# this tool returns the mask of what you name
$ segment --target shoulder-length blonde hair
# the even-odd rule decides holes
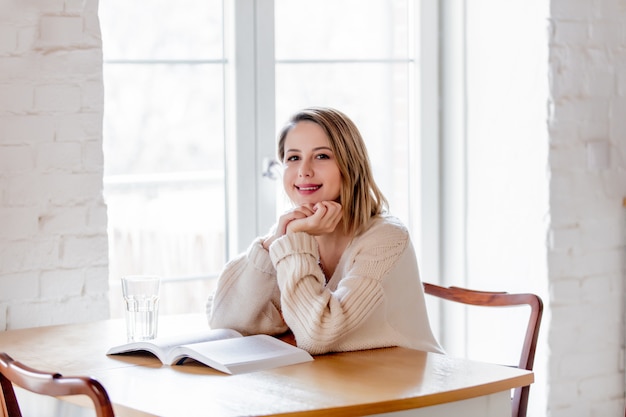
[[[280,132],[278,143],[278,156],[280,161],[284,163],[286,135],[298,122],[305,121],[314,122],[323,128],[329,139],[330,146],[335,156],[342,178],[342,185],[340,195],[340,201],[343,211],[343,226],[346,233],[357,235],[363,232],[372,218],[384,212],[388,207],[388,202],[376,184],[373,177],[366,147],[362,137],[356,125],[343,113],[335,109],[323,107],[310,107],[302,110],[292,116]]]

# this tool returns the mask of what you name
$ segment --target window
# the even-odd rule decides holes
[[[111,291],[116,291],[121,274],[155,272],[164,277],[162,308],[168,312],[201,312],[214,278],[226,260],[245,249],[254,237],[267,231],[285,205],[281,183],[261,174],[275,154],[276,131],[293,112],[310,105],[328,105],[346,112],[360,128],[367,144],[377,181],[390,202],[392,212],[417,230],[422,207],[416,204],[420,161],[427,157],[418,138],[432,122],[420,123],[424,91],[419,91],[421,76],[418,55],[422,42],[436,42],[436,35],[425,40],[418,31],[422,11],[410,0],[372,0],[365,6],[358,0],[235,0],[135,1],[108,0],[100,3],[104,58],[105,96],[105,197],[109,211]],[[113,316],[119,312],[120,297],[111,296]]]
[[[178,311],[186,305],[201,305],[206,298],[208,282],[194,278],[215,275],[224,263],[224,130],[224,79],[225,67],[222,0],[186,0],[175,3],[161,0],[128,2],[117,0],[100,1],[103,42],[105,93],[104,139],[105,161],[105,198],[108,208],[111,289],[119,294],[119,278],[126,274],[155,273],[164,277],[162,309]],[[117,314],[121,297],[112,295],[112,313]]]

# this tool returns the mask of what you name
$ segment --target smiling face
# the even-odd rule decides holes
[[[283,185],[288,196],[295,205],[301,205],[307,203],[314,204],[321,201],[337,201],[340,195],[342,183],[341,174],[334,154],[331,148],[329,139],[322,127],[312,121],[298,121],[287,133],[284,144],[284,164]]]

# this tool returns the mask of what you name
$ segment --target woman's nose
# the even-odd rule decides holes
[[[302,160],[302,161],[299,168],[299,176],[302,177],[310,177],[312,174],[312,168],[310,162],[306,161],[307,160]]]

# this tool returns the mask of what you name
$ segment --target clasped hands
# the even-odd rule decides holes
[[[313,204],[308,203],[289,210],[280,216],[278,222],[275,233],[267,238],[263,242],[263,247],[267,250],[273,241],[288,233],[305,232],[311,235],[316,236],[332,233],[342,218],[342,207],[339,203],[332,201],[323,201]]]

